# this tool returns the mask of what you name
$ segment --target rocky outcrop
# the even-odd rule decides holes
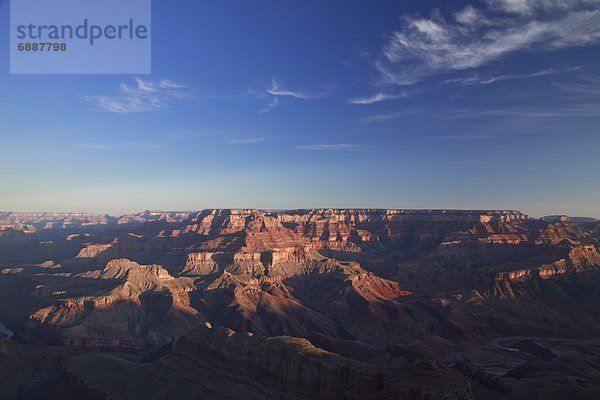
[[[96,258],[111,248],[115,244],[114,243],[100,244],[86,244],[79,252],[75,258]]]
[[[585,245],[572,248],[566,258],[561,259],[549,264],[545,264],[537,267],[526,269],[520,269],[501,273],[496,275],[496,279],[513,281],[517,281],[535,278],[548,279],[561,274],[573,273],[597,270],[600,270],[600,255],[594,245]]]
[[[203,370],[209,378],[185,377],[193,389],[167,386],[178,394],[188,389],[215,399],[232,393],[219,391],[233,385],[238,394],[306,396],[303,386],[325,397],[316,387],[314,370],[320,368],[329,381],[347,388],[348,397],[362,393],[329,370],[329,361],[312,363],[313,358],[297,354],[308,342],[283,339],[282,351],[293,361],[291,367],[272,354],[278,369],[272,372],[246,344],[246,340],[267,352],[272,350],[259,336],[286,336],[302,338],[340,356],[367,363],[388,384],[385,366],[405,370],[440,371],[447,378],[455,372],[421,361],[429,358],[445,365],[466,364],[474,398],[496,399],[509,394],[504,385],[515,385],[507,373],[522,380],[517,385],[534,387],[550,381],[556,383],[563,372],[556,368],[595,351],[591,343],[600,333],[597,316],[600,279],[599,237],[597,223],[576,223],[568,218],[538,221],[516,211],[322,209],[286,211],[214,210],[194,212],[150,211],[116,218],[79,215],[2,215],[3,223],[33,228],[29,234],[9,227],[0,234],[0,320],[23,342],[66,345],[73,349],[141,354],[153,361],[140,365],[91,354],[85,369],[105,362],[106,371],[97,371],[101,377],[121,368],[124,374],[149,369],[156,375],[194,371],[194,364],[210,362]],[[206,321],[240,332],[217,339],[184,339],[218,359],[185,358],[183,352],[168,352],[167,345]],[[575,344],[544,344],[558,359],[528,344],[505,349],[505,342],[520,343],[530,337],[546,337]],[[79,377],[72,368],[69,377],[78,387],[103,386],[93,376]],[[568,381],[594,382],[595,372],[574,367]],[[296,358],[301,361],[308,378],[277,375],[280,369],[296,375]],[[269,372],[265,378],[236,368],[236,362]],[[351,378],[371,387],[371,376],[358,369]],[[234,372],[238,382],[267,381],[259,386],[222,379],[228,369]],[[224,355],[202,344],[207,341],[230,350]],[[167,395],[157,386],[148,395]],[[548,375],[536,376],[544,362]],[[175,357],[168,368],[165,360]],[[120,396],[97,389],[108,396]],[[330,352],[322,359],[332,360]]]
[[[583,229],[579,225],[572,223],[568,217],[562,217],[558,222],[549,224],[545,228],[538,230],[538,236],[536,240],[536,244],[548,244],[555,245],[564,241],[573,242],[579,242],[583,237],[587,236]]]
[[[217,260],[226,260],[227,258],[226,253],[218,252],[195,252],[188,254],[185,266],[182,271],[182,275],[187,276],[198,276],[209,275],[218,272],[220,268]]]
[[[101,283],[95,286],[96,294],[82,297],[69,297],[70,290],[58,292],[53,288],[44,288],[58,294],[59,298],[56,303],[38,310],[31,314],[26,331],[35,341],[44,341],[44,334],[53,342],[91,349],[114,350],[137,352],[159,347],[188,330],[196,323],[203,320],[196,309],[190,306],[189,294],[194,288],[192,280],[188,278],[174,278],[163,268],[157,265],[143,266],[126,259],[116,259],[109,262],[103,270],[78,274],[77,278]]]
[[[397,241],[423,243],[435,241],[441,242],[442,238],[448,234],[469,229],[479,223],[503,222],[526,220],[527,216],[516,211],[467,211],[445,210],[370,210],[366,209],[346,210],[300,210],[288,213],[277,214],[278,219],[295,231],[314,240],[367,242],[374,241]]]

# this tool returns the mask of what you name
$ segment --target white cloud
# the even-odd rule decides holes
[[[230,139],[229,138],[228,143],[233,144],[254,144],[266,141],[268,139],[264,137],[246,137],[244,138],[238,138]]]
[[[571,67],[562,69],[550,68],[526,74],[514,74],[491,76],[487,76],[475,75],[467,77],[451,79],[444,81],[444,83],[449,83],[465,85],[483,85],[490,84],[506,80],[525,79],[558,74],[580,70],[580,67]]]
[[[488,5],[493,9],[523,16],[528,16],[537,13],[548,13],[567,10],[582,7],[590,6],[596,4],[597,6],[597,0],[487,0]]]
[[[318,144],[310,145],[296,146],[296,148],[304,150],[327,151],[360,151],[365,150],[369,148],[369,146],[357,144],[337,143],[333,144]]]
[[[489,0],[490,5],[498,9],[508,12],[516,13],[521,14],[528,14],[532,12],[533,4],[535,2],[524,0]]]
[[[488,7],[476,8],[469,6],[456,13],[453,20],[447,20],[437,13],[428,18],[418,18],[410,15],[403,18],[404,25],[402,29],[391,34],[384,46],[381,57],[375,63],[384,83],[404,85],[412,84],[435,74],[481,67],[512,52],[525,50],[548,51],[573,46],[591,45],[600,42],[600,3],[596,1],[507,0],[489,1]]]
[[[353,98],[348,100],[349,103],[359,105],[366,105],[384,101],[398,99],[398,98],[407,97],[406,93],[395,94],[391,94],[382,92],[378,92],[370,96]]]
[[[389,113],[372,115],[360,119],[360,122],[367,123],[377,123],[389,121],[399,119],[403,117],[420,113],[425,110],[418,108],[414,108],[401,111]]]
[[[270,103],[264,105],[259,111],[260,114],[270,112],[281,104],[280,98],[288,97],[303,100],[308,100],[318,98],[323,96],[323,94],[311,93],[287,89],[282,87],[282,85],[276,78],[272,78],[270,86],[265,89],[257,90],[250,88],[247,89],[248,94],[260,100],[263,100],[267,98],[271,99]]]
[[[437,141],[476,141],[483,140],[481,141],[495,139],[495,136],[485,135],[438,135],[440,136],[435,136],[427,138],[428,140]]]
[[[456,13],[455,12],[455,17],[456,21],[464,25],[475,25],[481,21],[481,16],[479,12],[475,8],[471,6],[467,6],[462,10]]]
[[[185,85],[180,84],[164,79],[156,82],[143,80],[137,77],[134,84],[120,83],[114,93],[106,95],[85,96],[84,100],[100,109],[98,110],[115,113],[133,113],[157,111],[166,109],[172,105],[176,101],[189,98],[189,94]]]
[[[271,111],[278,106],[280,102],[278,97],[273,97],[272,102],[267,105],[260,110],[259,113],[266,113]]]
[[[552,119],[575,118],[598,118],[598,113],[599,105],[595,103],[586,103],[588,104],[575,103],[568,105],[559,103],[543,106],[504,107],[504,108],[495,107],[491,108],[475,108],[449,109],[443,112],[438,112],[438,117],[450,119],[462,118],[466,119],[484,117],[494,117],[502,119],[510,118],[511,120],[522,119]]]
[[[266,91],[270,94],[274,96],[292,97],[298,99],[310,99],[316,97],[316,96],[308,93],[296,91],[288,90],[282,88],[280,83],[273,77],[271,86]]]
[[[588,76],[584,78],[583,82],[577,83],[571,83],[567,84],[563,83],[554,83],[554,87],[555,86],[565,93],[573,95],[578,95],[575,97],[587,96],[591,96],[595,97],[600,95],[600,76]]]

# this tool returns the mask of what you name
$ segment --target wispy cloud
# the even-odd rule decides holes
[[[262,114],[269,112],[280,106],[282,102],[280,99],[287,98],[302,100],[308,100],[323,97],[323,93],[315,93],[289,89],[284,87],[276,78],[272,78],[270,86],[264,89],[256,90],[248,87],[247,93],[251,96],[263,102],[268,99],[270,102],[264,105],[258,112]]]
[[[113,113],[136,113],[158,111],[167,109],[176,102],[190,97],[188,89],[185,85],[181,84],[165,79],[158,81],[146,81],[136,77],[134,84],[120,83],[117,88],[113,93],[106,95],[92,95],[84,96],[85,101],[95,106],[98,110]]]
[[[268,140],[268,138],[264,137],[245,137],[241,138],[237,138],[229,139],[228,142],[230,144],[254,144],[263,142]]]
[[[549,96],[549,102],[533,106],[528,105],[520,106],[499,106],[459,107],[425,108],[414,108],[398,112],[377,114],[361,118],[358,122],[369,123],[383,123],[396,120],[414,115],[427,115],[426,122],[441,121],[446,124],[451,120],[466,120],[483,118],[487,120],[502,121],[513,124],[515,123],[522,124],[526,121],[535,122],[539,126],[539,120],[557,120],[573,118],[600,118],[600,105],[597,99],[592,102],[571,101],[567,104],[563,101],[554,101],[553,96]],[[600,93],[600,81],[595,93],[592,84],[579,86],[565,85],[561,89],[579,96],[583,93],[597,97]],[[473,139],[474,135],[439,135],[439,139],[455,140],[462,139]],[[481,136],[485,139],[490,136]]]
[[[428,137],[427,140],[434,141],[480,141],[491,140],[496,138],[496,136],[490,135],[439,135],[437,136]]]
[[[509,107],[477,108],[450,109],[438,112],[438,117],[443,118],[470,118],[489,117],[508,118],[515,119],[519,118],[528,119],[555,119],[575,117],[580,118],[590,117],[591,118],[600,118],[599,114],[600,104],[589,103],[587,104],[575,104],[571,105],[557,104],[542,106]]]
[[[600,95],[600,76],[585,76],[582,82],[565,84],[566,83],[554,83],[554,86],[563,92],[575,95],[594,96]]]
[[[560,69],[553,68],[549,68],[531,73],[525,74],[512,74],[492,76],[475,75],[462,78],[449,79],[443,82],[445,83],[457,84],[464,85],[484,85],[496,83],[501,81],[510,80],[526,79],[558,74],[580,70],[582,67],[571,67]]]
[[[349,99],[348,102],[352,104],[361,105],[367,105],[385,101],[390,100],[398,99],[400,98],[407,97],[407,94],[404,92],[396,94],[387,93],[379,92],[372,95],[364,97],[358,97]]]
[[[529,16],[537,13],[538,14],[562,12],[568,11],[574,8],[597,4],[597,0],[484,0],[493,9],[517,15],[518,16]]]
[[[516,51],[526,50],[549,51],[574,46],[590,45],[600,42],[600,4],[594,0],[489,0],[483,7],[469,6],[455,13],[452,18],[443,17],[439,12],[434,12],[428,19],[407,15],[403,17],[403,27],[389,36],[375,65],[381,74],[382,83],[405,85],[412,84],[436,74],[480,67]]]
[[[399,119],[408,116],[420,113],[425,110],[419,108],[414,108],[396,112],[379,114],[372,115],[361,118],[359,121],[365,123],[376,123],[389,121]]]
[[[272,78],[271,86],[265,91],[274,96],[292,97],[298,99],[311,99],[317,97],[317,95],[299,91],[295,91],[287,89],[282,88],[281,83],[274,78]]]
[[[260,110],[259,113],[266,113],[271,111],[278,106],[280,102],[278,97],[273,97],[272,101],[267,105]]]
[[[333,144],[318,144],[308,145],[296,146],[297,149],[319,151],[362,151],[367,150],[371,148],[371,146],[358,144],[338,143]]]
[[[194,141],[199,138],[204,145],[212,145],[219,146],[224,144],[237,145],[243,145],[256,144],[272,140],[276,137],[249,129],[238,129],[234,128],[222,129],[194,128],[187,129],[178,129],[168,135],[169,140]]]

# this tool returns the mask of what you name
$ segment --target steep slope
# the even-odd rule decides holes
[[[38,339],[45,334],[51,337],[56,341],[73,346],[97,349],[118,349],[136,352],[159,347],[188,330],[203,319],[194,308],[190,307],[188,293],[194,289],[192,280],[188,278],[172,278],[165,269],[157,265],[143,266],[126,259],[117,259],[109,262],[103,270],[79,274],[78,278],[106,282],[104,289],[96,295],[80,297],[70,297],[68,292],[57,291],[52,288],[43,288],[58,294],[58,302],[38,310],[31,315],[28,325],[28,333]],[[44,329],[46,333],[38,333],[39,329]]]
[[[83,382],[95,388],[117,397],[130,398],[136,397],[150,399],[183,398],[230,399],[234,398],[257,399],[362,399],[406,399],[472,399],[470,384],[459,372],[439,367],[433,363],[424,363],[401,369],[394,369],[358,362],[326,352],[313,346],[306,340],[288,337],[267,338],[236,333],[227,329],[206,327],[198,329],[180,339],[168,355],[151,365],[137,364],[112,358],[93,355],[75,357],[68,366],[71,373],[80,375]],[[121,376],[136,376],[137,385],[124,382]]]
[[[600,292],[600,236],[597,223],[577,223],[564,216],[550,221],[531,219],[517,211],[397,210],[341,210],[327,209],[287,211],[217,210],[195,212],[149,211],[117,218],[68,214],[4,214],[4,223],[11,225],[0,233],[0,321],[15,333],[15,341],[69,346],[70,350],[109,351],[150,356],[153,361],[166,353],[174,360],[183,356],[164,347],[206,321],[240,332],[220,345],[233,349],[245,349],[246,334],[303,338],[325,350],[353,360],[391,368],[409,368],[426,359],[436,360],[445,370],[455,365],[467,377],[475,398],[495,398],[494,390],[524,398],[554,398],[568,392],[585,399],[600,390],[597,380]],[[183,373],[174,361],[166,373],[155,364],[115,355],[96,360],[141,378],[150,370],[170,380],[170,374]],[[214,379],[236,366],[215,363]],[[284,340],[294,355],[304,342]],[[88,387],[72,370],[64,379]],[[281,393],[281,378],[270,383],[273,393]],[[219,382],[216,399],[225,395]],[[241,374],[244,381],[258,378]],[[256,391],[244,385],[242,390]]]

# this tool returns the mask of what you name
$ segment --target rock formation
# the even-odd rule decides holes
[[[94,379],[95,368],[122,368],[137,376],[163,376],[171,390],[178,390],[178,365],[203,365],[201,376],[215,385],[186,381],[200,396],[215,390],[220,398],[248,392],[257,398],[287,394],[289,398],[333,398],[328,385],[344,386],[347,398],[367,398],[373,392],[384,398],[441,398],[443,389],[459,398],[550,398],[565,393],[583,397],[600,391],[593,355],[598,354],[600,265],[599,223],[562,217],[535,220],[517,211],[324,209],[280,211],[242,209],[193,212],[149,211],[117,218],[87,214],[0,213],[0,322],[15,334],[9,345],[61,346],[66,353],[62,375],[46,376],[77,387],[89,396],[115,396],[110,383]],[[558,368],[571,360],[585,360],[569,369]],[[340,361],[349,379],[335,375]],[[413,374],[416,368],[428,372],[426,381]],[[118,360],[96,352],[120,352]],[[198,329],[206,322],[225,328]],[[236,382],[219,378],[228,373],[236,375]],[[121,358],[137,356],[133,367]],[[88,370],[75,374],[74,362]],[[275,367],[260,360],[264,352]],[[167,392],[155,389],[157,399]],[[139,364],[139,356],[153,361]],[[428,378],[430,391],[422,390]],[[326,381],[314,383],[319,375]]]

